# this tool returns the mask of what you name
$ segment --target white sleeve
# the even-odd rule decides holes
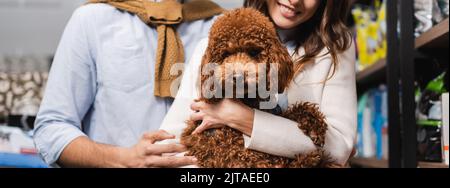
[[[342,164],[346,163],[353,149],[356,137],[357,117],[357,103],[355,73],[355,69],[354,65],[355,59],[353,46],[348,50],[339,56],[339,64],[333,77],[324,83],[317,84],[315,87],[318,92],[313,92],[311,98],[320,98],[320,110],[325,115],[328,126],[324,148],[337,163]],[[309,152],[314,150],[315,146],[309,137],[297,128],[297,123],[284,118],[256,110],[254,120],[253,131],[251,137],[245,137],[245,144],[247,148],[279,156],[294,157],[296,154]],[[323,74],[325,79],[330,75],[329,63],[331,63],[331,58],[320,58],[313,69],[315,74],[317,72]],[[300,89],[293,85],[290,90]],[[292,104],[300,99],[293,101],[288,103]]]
[[[175,142],[179,144],[179,139],[181,134],[183,130],[186,126],[186,120],[188,120],[192,111],[190,110],[190,106],[193,102],[199,96],[197,88],[199,76],[199,72],[201,64],[202,58],[206,50],[208,43],[208,39],[206,38],[199,42],[196,48],[192,57],[183,72],[183,77],[178,92],[172,105],[162,123],[160,129],[168,132],[172,134],[176,135],[176,139],[171,141],[163,142],[164,143],[170,142],[171,143]]]

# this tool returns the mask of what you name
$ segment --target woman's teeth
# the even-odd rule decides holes
[[[279,3],[280,10],[283,15],[284,16],[288,18],[291,18],[296,16],[297,14],[297,12],[293,9],[284,5]]]

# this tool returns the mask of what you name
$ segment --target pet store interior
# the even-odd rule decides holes
[[[348,19],[348,26],[353,32],[357,51],[356,76],[358,99],[358,117],[356,155],[348,161],[352,168],[448,168],[449,158],[448,148],[449,120],[448,50],[449,44],[449,0],[415,0],[411,1],[393,0],[351,0],[352,7]],[[32,139],[34,119],[39,109],[39,105],[43,96],[53,57],[62,33],[67,22],[75,9],[83,4],[86,0],[1,0],[0,5],[0,159],[0,167],[15,168],[49,168],[38,155]],[[223,7],[229,9],[241,7],[244,0],[213,0]]]

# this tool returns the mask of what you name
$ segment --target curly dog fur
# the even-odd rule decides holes
[[[245,149],[242,133],[228,127],[217,129],[207,130],[200,134],[191,134],[201,122],[187,121],[187,128],[183,131],[180,142],[188,147],[187,155],[197,157],[200,167],[213,168],[303,168],[326,167],[337,167],[326,154],[322,148],[325,142],[325,137],[327,126],[323,115],[315,104],[305,102],[296,104],[290,107],[280,115],[288,119],[298,122],[298,128],[311,138],[318,150],[305,154],[298,154],[294,159],[276,156],[256,151]],[[226,13],[217,20],[212,27],[207,50],[202,60],[202,65],[209,63],[216,63],[221,66],[227,63],[242,62],[266,66],[267,63],[278,63],[278,91],[282,92],[286,90],[294,75],[293,63],[286,49],[279,40],[273,25],[268,18],[256,10],[249,8],[240,8]],[[232,98],[235,100],[256,108],[260,107],[255,102],[248,98]],[[202,97],[200,100],[210,103],[220,102],[221,98],[208,98]],[[201,74],[202,86],[208,77]],[[222,82],[228,80],[224,75],[219,75]],[[258,97],[257,101],[265,100]],[[271,113],[271,110],[264,110]],[[266,85],[271,86],[271,82]]]

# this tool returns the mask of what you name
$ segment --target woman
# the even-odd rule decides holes
[[[279,96],[279,105],[285,108],[289,105],[299,102],[310,102],[318,104],[321,111],[325,116],[329,127],[327,134],[324,148],[337,163],[344,165],[350,156],[355,142],[356,132],[356,90],[354,65],[355,61],[355,52],[349,32],[344,24],[350,3],[346,0],[335,1],[331,0],[246,0],[243,4],[247,7],[254,7],[269,16],[277,28],[280,37],[292,55],[295,65],[296,74],[294,80],[285,94]],[[315,150],[313,142],[297,128],[297,123],[287,119],[251,108],[231,100],[224,100],[217,104],[207,104],[203,102],[195,102],[190,105],[191,113],[182,107],[188,99],[196,96],[194,79],[185,79],[194,76],[198,71],[198,66],[207,43],[203,41],[198,46],[190,65],[194,68],[186,74],[176,100],[165,121],[162,128],[166,128],[177,133],[182,130],[169,127],[174,122],[169,119],[176,119],[189,114],[191,120],[203,120],[202,125],[198,127],[194,133],[199,133],[208,129],[228,126],[244,133],[246,148],[279,156],[292,157],[299,153],[306,153]]]

